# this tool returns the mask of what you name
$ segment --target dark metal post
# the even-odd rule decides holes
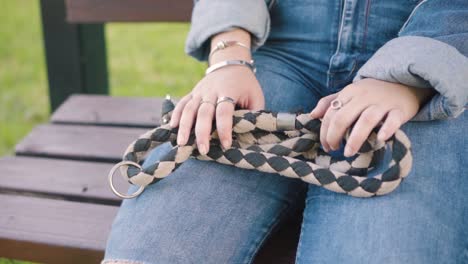
[[[44,42],[49,88],[49,94],[51,109],[53,111],[70,95],[76,93],[108,94],[108,83],[104,24],[71,24],[66,22],[66,15],[65,0],[40,0],[41,8]]]

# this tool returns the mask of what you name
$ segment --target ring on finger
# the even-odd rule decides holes
[[[219,105],[220,103],[227,102],[232,103],[235,107],[236,103],[235,100],[233,98],[225,96],[218,98],[216,105]]]
[[[331,109],[338,110],[344,106],[342,105],[344,105],[342,101],[337,98],[337,99],[332,100],[330,103],[330,107]]]

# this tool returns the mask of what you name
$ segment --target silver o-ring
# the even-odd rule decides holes
[[[113,176],[118,168],[122,166],[129,165],[135,166],[141,170],[142,168],[139,164],[131,161],[122,161],[113,166],[108,175],[108,179],[110,187],[113,193],[119,197],[125,199],[129,199],[134,198],[141,194],[145,188],[144,186],[140,186],[138,190],[135,192],[129,195],[123,194],[119,192],[118,192],[113,183]]]
[[[332,101],[331,101],[330,105],[331,109],[333,109],[337,110],[341,108],[342,108],[343,104],[342,101],[338,100],[340,99],[336,99]]]
[[[233,98],[225,96],[218,98],[216,105],[217,105],[223,102],[229,102],[233,104],[235,107],[236,103],[235,100]]]

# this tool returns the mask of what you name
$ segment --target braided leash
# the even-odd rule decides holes
[[[128,146],[123,157],[123,161],[115,165],[109,174],[109,181],[112,189],[117,196],[124,198],[132,198],[138,196],[146,186],[153,184],[166,177],[190,157],[194,157],[200,160],[210,160],[247,169],[254,169],[264,172],[275,173],[292,178],[298,178],[308,183],[320,186],[332,191],[358,197],[368,197],[386,194],[394,190],[409,173],[412,165],[412,157],[410,149],[410,141],[402,131],[398,130],[386,143],[376,140],[378,127],[374,130],[361,148],[358,154],[351,158],[345,159],[336,158],[321,150],[319,136],[321,122],[317,119],[311,119],[308,114],[277,113],[262,111],[235,110],[233,120],[233,140],[232,147],[226,150],[222,150],[216,130],[212,130],[209,153],[202,155],[197,150],[193,130],[190,136],[188,142],[185,146],[178,146],[176,142],[178,128],[171,128],[168,124],[174,105],[170,99],[166,99],[163,105],[162,125],[145,133]],[[145,154],[152,149],[165,142],[170,142],[173,148],[158,161],[143,169],[140,164]],[[134,194],[126,195],[120,194],[114,187],[112,183],[113,175],[118,167],[126,180],[130,183],[141,187]],[[392,152],[392,159],[387,170],[371,178],[366,175],[382,160],[387,150]],[[349,136],[349,131],[345,137]]]

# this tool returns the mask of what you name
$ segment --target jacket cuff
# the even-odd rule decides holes
[[[410,86],[420,88],[434,88],[438,93],[428,103],[424,105],[411,121],[422,121],[453,118],[458,116],[465,110],[468,99],[468,59],[455,48],[443,42],[428,37],[412,36],[405,36],[396,38],[388,42],[375,53],[363,66],[358,72],[353,81],[357,81],[366,78],[372,78],[390,82],[399,83]]]
[[[269,32],[270,24],[270,19],[267,6],[265,0],[220,0],[216,1],[204,0],[196,1],[192,14],[191,27],[185,45],[185,52],[190,55],[199,60],[207,60],[210,49],[210,40],[213,35],[236,28],[241,28],[251,33],[252,37],[252,41],[251,46],[253,51],[264,44]]]

